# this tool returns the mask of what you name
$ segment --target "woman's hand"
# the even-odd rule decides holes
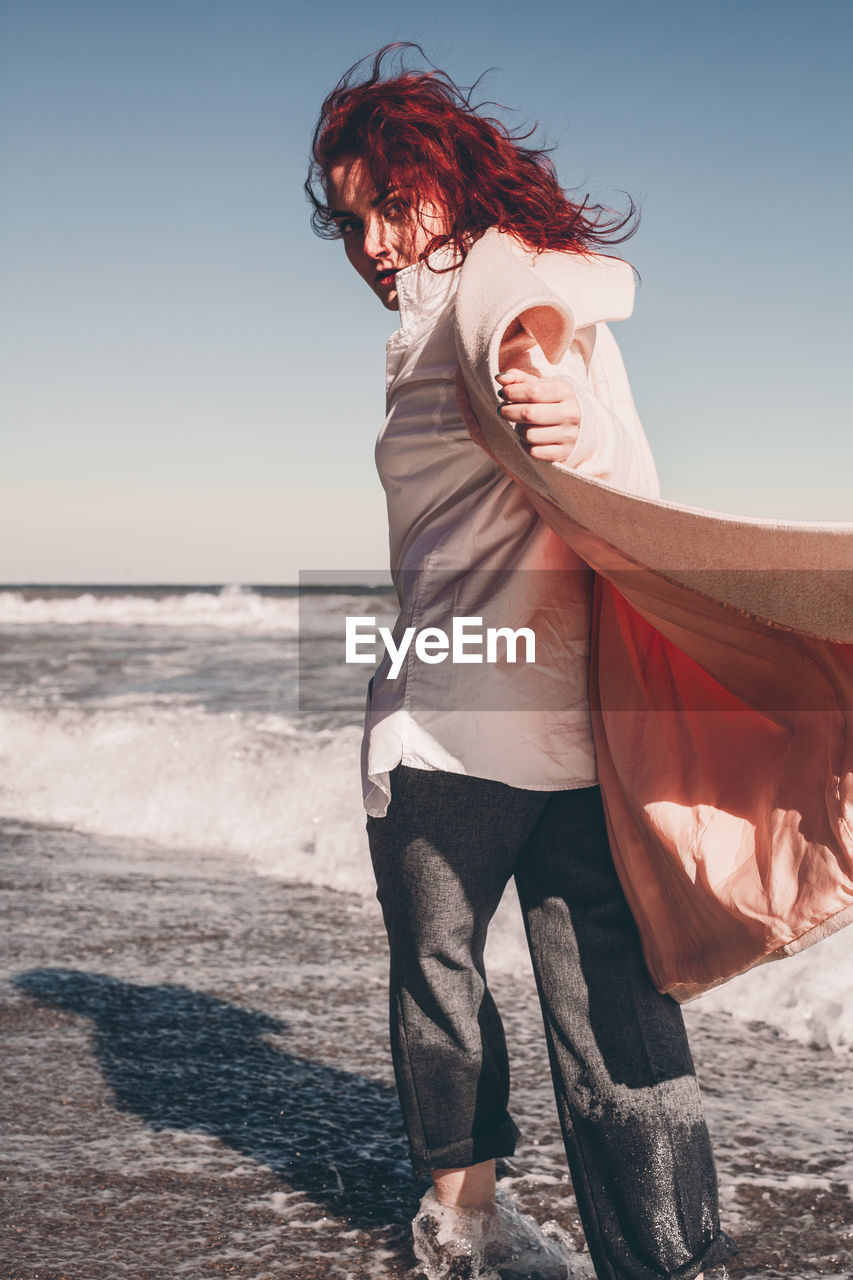
[[[497,375],[501,397],[505,402],[498,411],[506,421],[515,423],[518,436],[526,445],[531,456],[548,461],[566,462],[577,440],[581,416],[580,406],[569,379],[537,377],[514,368]]]

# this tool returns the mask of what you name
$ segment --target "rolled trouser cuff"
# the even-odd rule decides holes
[[[464,1168],[495,1158],[506,1157],[514,1154],[520,1131],[508,1115],[501,1125],[481,1135],[476,1135],[442,1147],[418,1150],[411,1146],[411,1157],[414,1170],[417,1175],[427,1175],[433,1170]]]
[[[720,1230],[714,1238],[702,1252],[700,1256],[670,1275],[667,1280],[692,1280],[696,1276],[712,1267],[724,1263],[738,1252],[738,1244],[724,1232]]]

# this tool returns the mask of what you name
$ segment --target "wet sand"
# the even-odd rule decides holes
[[[410,1174],[392,1081],[386,1036],[384,940],[376,906],[359,898],[257,877],[237,863],[14,822],[0,824],[4,933],[0,1023],[4,1046],[0,1068],[3,1209],[0,1219],[0,1279],[8,1280],[156,1280],[228,1276],[243,1280],[374,1280],[415,1275],[408,1225],[423,1187]],[[853,1075],[850,1058],[797,1045],[762,1026],[702,1012],[701,1002],[685,1009],[718,1162],[724,1226],[742,1247],[729,1276],[849,1276],[853,1271]],[[492,983],[505,1020],[514,1068],[514,1114],[524,1133],[519,1151],[505,1170],[506,1182],[525,1210],[560,1223],[581,1247],[581,1234],[561,1149],[534,991],[520,979],[499,974]]]

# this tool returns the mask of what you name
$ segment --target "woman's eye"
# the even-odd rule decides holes
[[[353,218],[346,218],[338,221],[337,226],[341,234],[347,234],[357,228],[359,224],[357,219]]]
[[[386,203],[383,211],[386,217],[390,219],[397,219],[403,216],[404,212],[404,204],[399,200],[391,200]]]

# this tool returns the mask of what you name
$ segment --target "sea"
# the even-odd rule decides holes
[[[377,626],[392,624],[396,606],[390,584],[332,583],[316,579],[298,586],[19,586],[0,588],[0,817],[230,859],[241,874],[324,887],[369,898],[374,892],[364,827],[359,767],[365,689],[371,667],[343,662],[345,616],[375,617]],[[762,966],[701,998],[703,1008],[727,1013],[746,1023],[761,1022],[802,1043],[841,1054],[853,1053],[853,929],[847,929],[796,957]],[[492,927],[486,961],[494,971],[521,974],[528,968],[524,935],[510,890]]]
[[[367,848],[359,769],[365,690],[372,667],[343,661],[347,616],[391,626],[397,609],[388,583],[333,582],[318,574],[296,586],[0,586],[0,897],[3,909],[0,1021],[2,1039],[0,1279],[160,1280],[226,1274],[246,1280],[440,1280],[415,1262],[411,1224],[422,1189],[412,1175],[394,1093],[387,1034],[387,953]],[[740,1242],[729,1280],[850,1280],[853,1263],[853,928],[793,958],[761,966],[684,1007],[720,1177],[722,1225]],[[545,1227],[579,1280],[594,1280],[565,1163],[518,905],[510,886],[490,929],[486,961],[511,1048],[513,1114],[523,1132],[518,1151],[502,1170],[501,1190]],[[488,1267],[471,1269],[472,1280],[495,1280]]]

